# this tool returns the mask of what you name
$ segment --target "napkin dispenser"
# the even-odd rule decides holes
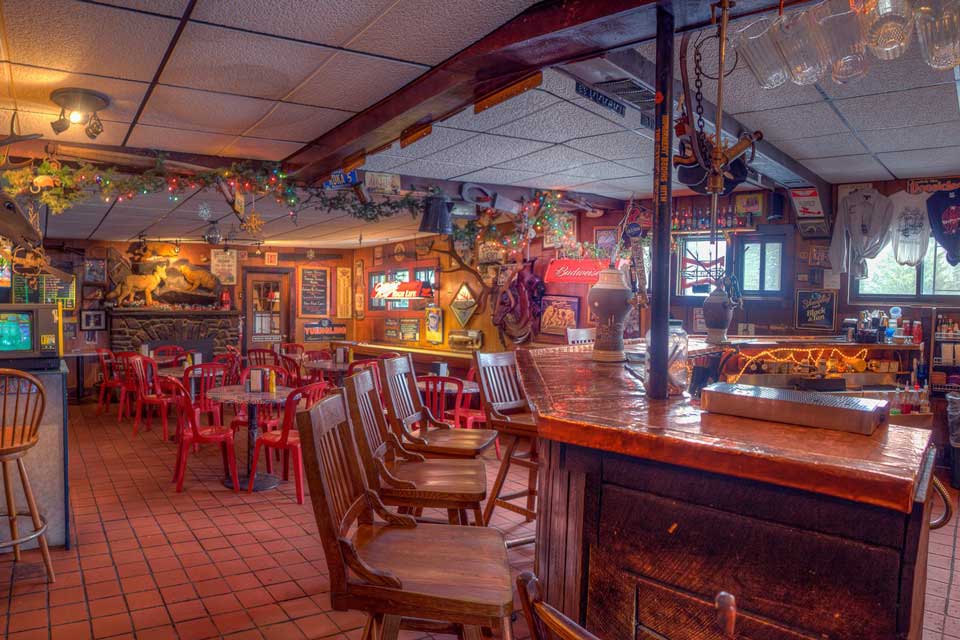
[[[448,343],[451,348],[457,350],[469,351],[478,350],[482,347],[483,337],[482,331],[478,330],[451,330],[448,334]]]

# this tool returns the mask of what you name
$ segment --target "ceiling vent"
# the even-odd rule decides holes
[[[622,79],[601,82],[594,84],[595,87],[609,94],[620,98],[634,105],[644,112],[653,112],[655,105],[655,93],[648,88],[630,79]]]

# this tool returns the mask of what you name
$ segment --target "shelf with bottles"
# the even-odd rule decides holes
[[[949,333],[935,333],[935,340],[939,342],[960,342],[960,333],[947,332]]]
[[[681,207],[671,212],[671,232],[678,235],[687,235],[702,234],[710,231],[711,218],[709,209],[700,207]],[[733,204],[728,204],[719,208],[717,215],[717,230],[727,233],[746,232],[755,230],[754,214],[736,215]]]
[[[941,393],[960,392],[960,384],[950,384],[945,383],[941,384],[931,384],[930,389],[934,392]]]

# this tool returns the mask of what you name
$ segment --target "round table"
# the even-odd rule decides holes
[[[337,386],[342,386],[342,380],[351,363],[341,362],[337,362],[333,360],[313,360],[303,362],[301,366],[310,371],[321,371],[333,375],[337,380]]]
[[[283,405],[292,389],[288,387],[278,386],[275,392],[264,391],[258,392],[247,391],[246,385],[230,385],[207,390],[206,396],[212,400],[223,403],[247,404],[248,444],[246,474],[239,477],[240,488],[247,488],[253,465],[253,453],[259,433],[257,418],[259,405]],[[254,483],[254,491],[261,491],[274,488],[279,484],[279,479],[271,474],[257,473]],[[232,482],[228,478],[223,481],[228,488],[232,488]]]

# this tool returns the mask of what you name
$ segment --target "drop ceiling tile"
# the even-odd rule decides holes
[[[631,177],[644,173],[638,171],[614,162],[599,162],[597,163],[585,164],[569,170],[568,173],[582,176],[591,179],[611,179]]]
[[[940,147],[960,145],[960,119],[950,122],[912,127],[906,127],[878,130],[867,130],[858,132],[861,138],[874,153],[896,151],[904,151],[918,149],[934,149]]]
[[[199,0],[192,15],[193,19],[231,26],[318,43],[343,46],[359,31],[392,5],[397,0],[365,0],[361,2],[339,2],[332,0],[285,0],[281,2],[238,2],[234,0]]]
[[[526,155],[550,145],[546,143],[512,138],[488,134],[480,134],[463,142],[431,155],[427,159],[445,162],[456,162],[466,164],[478,163],[481,167],[500,164],[520,156]]]
[[[878,94],[911,89],[939,84],[952,84],[954,80],[952,71],[938,71],[930,67],[923,61],[920,47],[915,40],[900,59],[889,61],[880,61],[870,56],[871,66],[867,75],[858,81],[843,85],[827,82],[822,83],[823,90],[832,98],[842,98]],[[884,101],[888,98],[884,95],[878,95],[877,100]]]
[[[150,125],[157,125],[180,129],[232,134],[239,134],[258,123],[260,119],[267,115],[275,103],[265,100],[165,86],[157,86],[142,114],[140,122]]]
[[[821,103],[803,105],[795,107],[745,113],[738,114],[737,119],[750,129],[762,131],[764,138],[772,141],[812,137],[830,134],[847,133],[848,129],[827,103]]]
[[[496,29],[533,4],[536,0],[449,0],[439,3],[432,0],[404,0],[396,3],[376,20],[357,34],[349,43],[351,48],[401,59],[436,65]]]
[[[652,189],[652,183],[653,179],[650,174],[645,176],[637,176],[625,178],[607,180],[601,181],[605,184],[612,187],[641,194],[649,193]]]
[[[434,127],[431,134],[404,148],[395,143],[387,153],[393,156],[411,159],[422,158],[449,148],[476,136],[477,133],[470,131],[464,131],[439,127]]]
[[[138,124],[134,129],[127,145],[133,147],[146,148],[212,155],[220,155],[221,150],[234,140],[235,136],[222,134],[182,130]]]
[[[893,178],[887,170],[869,155],[854,155],[838,157],[801,160],[803,164],[829,182],[834,183],[841,183],[863,181],[888,180]]]
[[[511,170],[496,168],[488,168],[478,171],[459,176],[456,179],[461,182],[484,183],[498,185],[510,185],[534,177],[537,173],[529,171]]]
[[[844,133],[800,139],[778,141],[775,146],[788,155],[796,159],[818,158],[860,154],[867,151],[854,135],[849,133]]]
[[[565,102],[559,102],[545,109],[498,128],[493,129],[491,133],[556,143],[578,138],[621,131],[622,127],[573,104]]]
[[[18,115],[19,128],[22,134],[41,133],[44,139],[60,142],[83,143],[92,143],[84,132],[84,126],[71,125],[66,132],[56,135],[51,128],[51,122],[57,119],[58,115],[47,113],[36,113],[21,110]],[[110,145],[121,145],[130,123],[113,121],[105,118],[101,118],[104,130],[95,140],[95,144]],[[0,125],[9,131],[9,118],[5,117]],[[5,112],[3,116],[7,116],[11,112]]]
[[[440,179],[449,179],[455,176],[466,174],[483,168],[484,164],[457,164],[444,162],[431,159],[419,159],[410,161],[395,168],[395,172],[411,176]]]
[[[184,13],[189,3],[189,0],[99,0],[103,4],[160,14],[173,17],[181,17]]]
[[[501,168],[525,170],[540,174],[565,172],[571,174],[577,173],[571,169],[584,164],[597,162],[597,158],[591,155],[564,145],[554,145],[497,165]]]
[[[622,131],[572,140],[566,145],[609,160],[626,159],[648,154],[652,157],[654,152],[652,138],[641,135],[633,131]]]
[[[279,161],[303,147],[302,143],[246,137],[240,137],[223,149],[222,155],[233,157],[258,160]]]
[[[310,142],[345,121],[353,115],[351,112],[285,103],[277,103],[264,119],[247,132],[250,136],[280,140],[303,142]]]
[[[383,153],[366,157],[363,169],[369,171],[391,171],[393,168],[410,161],[410,158],[401,157]]]
[[[538,89],[534,89],[525,92],[503,103],[479,113],[475,114],[472,107],[468,107],[440,123],[440,126],[475,131],[487,131],[525,117],[534,112],[539,111],[557,103],[558,99],[549,93]]]
[[[514,186],[528,187],[539,189],[554,189],[569,190],[582,184],[592,182],[589,178],[564,174],[552,174],[548,175],[538,176],[514,183]]]
[[[3,0],[4,30],[9,41],[9,61],[68,71],[112,76],[133,80],[148,81],[152,79],[177,26],[176,20],[65,0]]]
[[[418,66],[344,52],[338,52],[319,68],[314,75],[288,97],[286,101],[353,111],[361,111],[394,92],[425,72],[426,68]]]
[[[632,158],[618,159],[616,163],[627,167],[636,171],[636,173],[645,174],[652,174],[654,162],[652,152],[648,155]]]
[[[881,96],[867,96],[834,100],[834,103],[855,130],[871,130],[931,124],[960,119],[960,106],[958,102],[957,85],[951,84],[888,93]]]
[[[318,67],[334,55],[332,49],[280,39],[275,37],[242,32],[220,27],[189,23],[184,30],[160,78],[161,83],[264,98],[281,99],[296,88]]]
[[[878,159],[894,173],[897,178],[907,178],[960,175],[960,146],[939,148],[931,150],[923,149],[911,151],[902,151],[877,154]]]
[[[22,109],[36,112],[59,113],[59,107],[50,100],[50,95],[55,89],[69,87],[81,87],[103,93],[110,98],[110,105],[99,113],[99,117],[127,122],[132,121],[149,83],[125,81],[20,65],[10,65],[18,105]]]

